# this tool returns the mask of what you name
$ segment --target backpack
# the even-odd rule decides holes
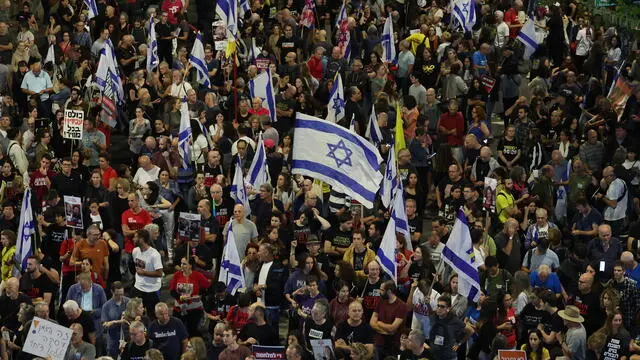
[[[626,214],[625,212],[627,222],[633,221],[637,218],[637,214],[635,212],[635,207],[633,201],[633,195],[629,192],[630,186],[626,180],[620,178],[623,182],[623,192],[620,197],[616,198],[616,202],[619,202],[623,200],[625,196],[629,193],[629,196],[627,196],[627,203]]]

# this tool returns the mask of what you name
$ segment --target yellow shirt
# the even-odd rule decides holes
[[[505,209],[515,204],[515,201],[512,195],[503,189],[497,193],[496,198],[496,211],[499,216],[500,223],[504,223],[509,218],[509,214]]]
[[[428,49],[430,48],[429,41],[429,39],[423,34],[419,32],[409,35],[405,40],[409,41],[411,45],[411,51],[415,56],[418,46],[420,45],[424,42],[425,47]]]
[[[546,360],[550,359],[550,355],[548,350],[545,348],[543,348],[542,351],[542,359],[537,359],[537,357],[536,353],[532,352],[528,353],[527,355],[527,359],[532,360]],[[521,350],[525,350],[525,345],[524,343],[521,347]]]
[[[11,277],[12,273],[13,260],[15,253],[16,249],[15,245],[11,246],[11,247],[2,249],[2,254],[1,258],[2,264],[0,268],[2,279],[2,281],[6,280]]]

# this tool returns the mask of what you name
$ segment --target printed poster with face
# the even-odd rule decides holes
[[[68,227],[80,229],[84,228],[82,209],[82,203],[80,197],[68,196],[64,196],[63,199],[64,200],[65,216],[66,222]]]

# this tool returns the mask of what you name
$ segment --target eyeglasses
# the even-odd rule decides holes
[[[437,308],[441,309],[445,309],[448,307],[445,305],[439,304],[438,303]]]

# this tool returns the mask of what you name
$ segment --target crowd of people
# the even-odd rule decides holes
[[[640,359],[640,165],[636,140],[640,134],[640,70],[636,38],[623,48],[616,29],[594,24],[589,7],[579,0],[550,3],[518,0],[450,1],[368,0],[241,0],[237,39],[227,39],[217,10],[228,1],[186,0],[0,0],[0,235],[1,241],[0,356],[4,359],[37,359],[22,349],[35,316],[73,330],[65,359],[241,360],[255,358],[257,346],[282,346],[286,359],[497,359],[498,350],[523,349],[529,359]],[[374,144],[385,160],[395,150],[410,238],[397,234],[397,278],[389,278],[376,255],[391,214],[378,198],[371,210],[320,180],[292,174],[295,119],[298,113],[325,118],[329,111],[345,111],[337,123],[369,139],[375,121],[382,137]],[[467,219],[482,293],[476,302],[457,292],[459,282],[469,281],[446,263],[443,255],[460,208]],[[106,47],[112,46],[125,96],[108,122],[104,93],[95,91],[96,70]],[[270,180],[249,188],[250,209],[230,199],[230,189],[237,165],[246,174],[260,145],[265,148]],[[246,286],[230,292],[228,278],[218,277],[230,227],[241,263]],[[260,97],[252,98],[251,79],[269,70],[275,95],[275,115]],[[33,212],[32,254],[21,265],[16,243],[23,244],[26,189]],[[70,140],[63,127],[66,109],[83,113],[82,139]],[[197,35],[203,40],[208,82],[199,80],[191,50]],[[186,97],[192,135],[187,153],[180,148],[182,103]],[[155,22],[158,64],[148,71],[149,21]],[[632,89],[626,102],[613,104],[610,95],[622,84]],[[388,35],[382,32],[391,18],[396,58],[389,61]],[[471,30],[455,14],[457,5],[475,14]],[[344,87],[344,109],[331,99],[338,78]],[[535,39],[518,37],[528,20],[534,23]],[[199,227],[180,217],[181,213],[199,214]],[[235,53],[227,54],[227,40],[238,44]],[[406,147],[392,148],[403,134]]]

